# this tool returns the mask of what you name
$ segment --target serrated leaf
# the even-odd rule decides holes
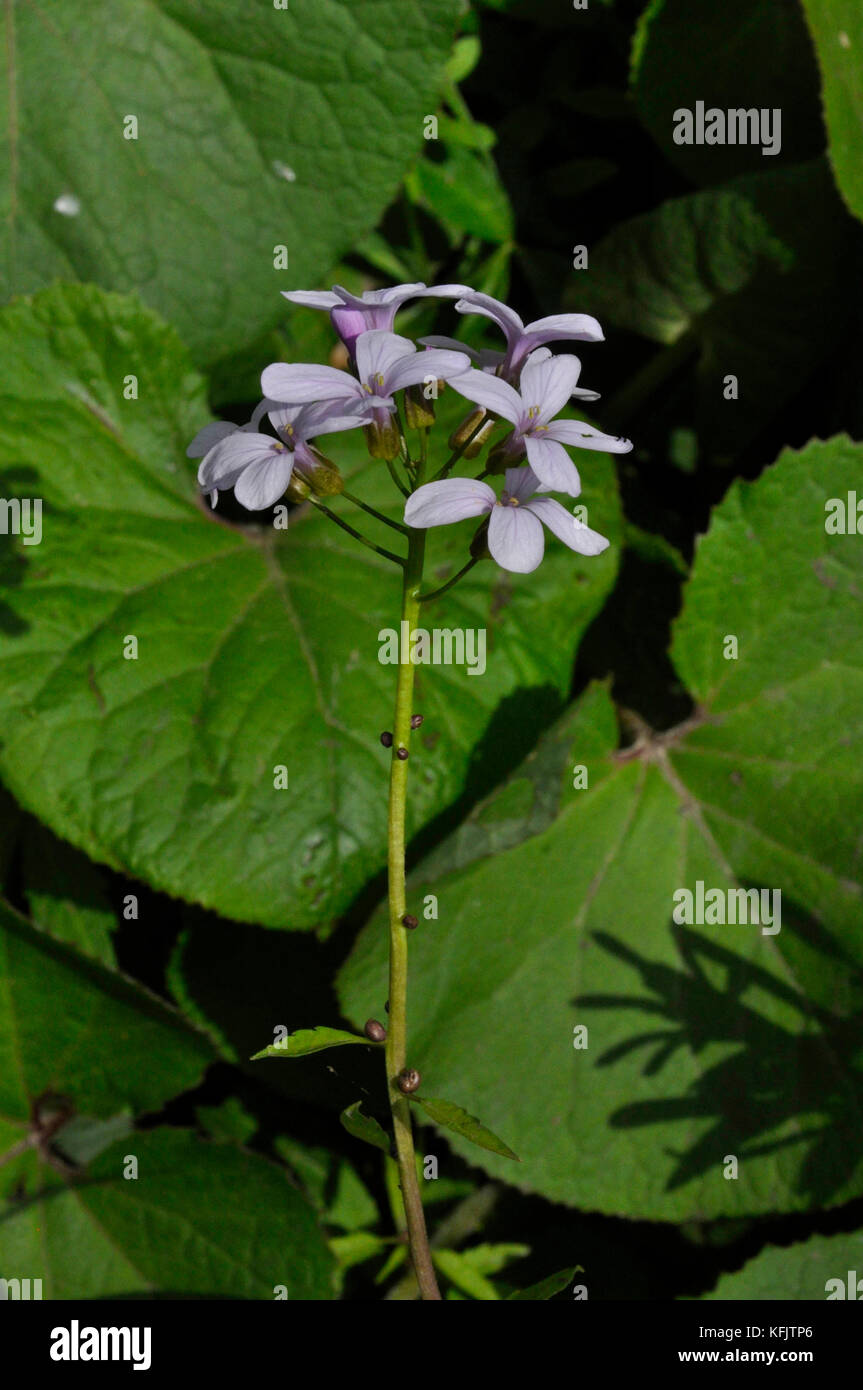
[[[22,1269],[43,1280],[44,1299],[87,1299],[126,1296],[144,1297],[150,1293],[273,1300],[277,1286],[285,1285],[289,1300],[326,1300],[333,1297],[333,1261],[311,1208],[278,1167],[267,1160],[223,1144],[207,1142],[186,1131],[164,1128],[128,1136],[100,1156],[80,1181],[61,1185],[52,1175],[36,1200],[15,1203],[0,1220],[0,1265],[6,1270]],[[137,1158],[137,1179],[125,1178],[129,1155]]]
[[[380,217],[421,139],[423,116],[434,108],[460,7],[455,0],[292,0],[290,5],[239,7],[230,0],[165,0],[143,8],[132,0],[70,0],[46,16],[29,6],[9,11],[7,43],[15,81],[8,91],[16,106],[7,119],[14,141],[3,184],[4,234],[0,249],[5,295],[33,292],[59,276],[97,282],[110,290],[139,290],[148,303],[178,327],[198,360],[212,361],[254,339],[286,317],[280,290],[314,286]],[[276,247],[287,247],[289,270],[274,268]],[[44,102],[44,73],[52,73],[52,102]]]
[[[518,1156],[500,1139],[477,1119],[459,1106],[449,1101],[423,1095],[413,1094],[409,1098],[424,1111],[426,1115],[436,1123],[453,1132],[477,1146],[519,1162]]]
[[[782,1248],[768,1247],[736,1272],[722,1275],[714,1291],[701,1296],[706,1301],[804,1300],[860,1299],[858,1280],[863,1277],[863,1235],[857,1232],[828,1237],[815,1236],[806,1241]]]
[[[64,1097],[76,1114],[93,1119],[109,1120],[127,1107],[135,1113],[157,1110],[171,1097],[195,1085],[214,1054],[209,1042],[172,1009],[136,983],[52,939],[0,903],[0,1157],[29,1134],[34,1110],[44,1097]],[[32,1176],[32,1153],[2,1169],[3,1191]],[[56,1134],[62,1148],[62,1128]],[[55,1111],[57,1102],[45,1101]]]
[[[0,425],[0,463],[17,481],[14,492],[44,498],[44,539],[10,559],[2,595],[10,613],[0,638],[0,770],[22,804],[88,855],[231,918],[287,928],[311,928],[337,916],[386,862],[386,786],[389,756],[378,739],[391,720],[395,670],[379,661],[381,630],[398,626],[398,572],[318,516],[296,515],[287,534],[267,524],[231,527],[203,510],[185,446],[209,415],[202,384],[173,333],[132,300],[67,286],[0,313],[0,348],[6,382]],[[425,725],[414,747],[409,834],[453,804],[469,781],[499,776],[502,738],[514,761],[568,689],[574,648],[613,583],[621,528],[613,468],[607,456],[592,454],[583,469],[591,525],[613,540],[607,554],[585,561],[553,542],[538,574],[518,577],[481,567],[433,607],[435,628],[485,628],[488,654],[484,675],[472,678],[464,666],[418,671]],[[400,499],[381,464],[369,461],[358,438],[331,448],[360,495],[397,511]],[[429,544],[428,577],[439,582],[462,565],[472,532],[468,522]],[[125,400],[122,382],[129,371],[138,376],[139,399]],[[127,634],[138,637],[138,659],[123,659]],[[276,788],[274,768],[288,767],[288,788]],[[44,381],[58,383],[46,400]]]
[[[392,1141],[385,1131],[373,1117],[364,1115],[361,1109],[362,1103],[358,1101],[346,1108],[340,1115],[340,1121],[345,1130],[353,1136],[381,1150],[388,1155],[392,1152]]]
[[[523,1162],[517,1169],[454,1138],[458,1153],[512,1184],[579,1207],[632,1217],[680,1221],[832,1206],[862,1195],[863,950],[859,930],[862,899],[858,809],[863,797],[863,632],[859,620],[863,552],[858,535],[827,534],[825,503],[853,489],[863,466],[863,447],[841,438],[784,454],[755,484],[734,484],[698,548],[674,635],[673,662],[700,709],[694,721],[662,736],[647,731],[621,756],[615,712],[604,690],[591,689],[532,760],[546,765],[549,791],[541,800],[526,765],[499,794],[506,811],[497,824],[491,816],[497,797],[410,878],[409,896],[437,895],[440,918],[412,939],[411,1051],[430,1090],[456,1087],[481,1101],[484,1117],[512,1141]],[[710,888],[781,891],[781,931],[770,935],[764,923],[674,923],[679,889],[695,893],[698,881]],[[379,921],[371,921],[341,976],[342,1008],[352,1018],[379,995],[385,968]],[[726,659],[729,633],[738,640],[738,659]]]
[[[353,1044],[376,1045],[364,1036],[324,1026],[319,1026],[311,1029],[298,1030],[252,1056],[250,1060],[255,1061],[268,1057],[283,1058],[296,1058],[331,1048]]]
[[[830,162],[841,193],[850,211],[858,217],[863,217],[863,184],[859,156],[859,134],[863,113],[863,69],[860,64],[863,47],[863,13],[855,0],[802,0],[802,6],[812,37],[821,74],[823,107],[828,133]]]

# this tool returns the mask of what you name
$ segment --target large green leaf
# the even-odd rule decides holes
[[[325,1300],[333,1298],[333,1262],[310,1206],[274,1163],[226,1144],[203,1141],[187,1131],[164,1129],[130,1135],[95,1159],[80,1182],[60,1183],[53,1175],[37,1195],[11,1206],[0,1219],[0,1267],[11,1273],[19,1270],[43,1281],[42,1296],[47,1299],[87,1299],[156,1293],[214,1298]],[[137,1159],[137,1174],[130,1176],[129,1157]]]
[[[848,248],[853,224],[844,212],[825,161],[813,162],[743,177],[726,186],[675,198],[614,228],[591,253],[590,268],[578,278],[578,303],[609,323],[675,349],[668,365],[679,367],[689,353],[696,358],[694,413],[704,444],[712,453],[735,455],[805,382],[834,341],[847,305]],[[735,395],[727,396],[727,376],[736,378]]]
[[[385,863],[387,753],[378,739],[391,720],[395,668],[379,663],[379,631],[399,624],[399,572],[318,516],[295,515],[289,531],[221,523],[202,507],[184,446],[207,417],[203,391],[174,335],[134,301],[70,286],[9,306],[0,317],[0,346],[7,382],[0,419],[0,457],[10,489],[45,499],[41,546],[21,545],[7,570],[5,630],[0,638],[1,771],[20,802],[89,855],[235,918],[291,928],[312,926],[337,914]],[[516,762],[526,737],[566,696],[575,645],[614,581],[621,523],[611,460],[591,453],[583,467],[591,523],[613,540],[609,553],[583,561],[552,541],[543,567],[532,576],[508,576],[487,562],[450,594],[429,606],[429,627],[484,629],[488,637],[486,673],[471,677],[463,665],[419,668],[418,699],[426,719],[412,755],[412,831],[458,798],[468,778]],[[333,440],[329,453],[345,462],[357,493],[400,500],[382,463],[368,463],[359,431],[351,441]],[[429,548],[429,582],[447,578],[466,557],[471,525],[436,533]],[[138,400],[125,400],[122,383],[130,372],[139,378]],[[138,638],[138,659],[124,659],[125,638]],[[276,788],[276,767],[288,768],[288,789]]]
[[[10,65],[5,122],[10,149],[0,196],[4,209],[1,258],[6,294],[33,291],[58,277],[94,281],[113,290],[139,290],[148,303],[178,326],[199,360],[213,360],[255,338],[286,313],[278,291],[316,283],[376,220],[393,196],[412,154],[422,143],[423,116],[433,110],[459,7],[458,0],[295,0],[278,7],[268,0],[238,6],[233,0],[163,0],[145,7],[133,0],[71,0],[67,4],[7,6],[5,51]],[[287,247],[288,268],[274,268],[274,249]],[[130,138],[129,116],[137,119],[137,138]],[[46,74],[50,74],[51,101],[45,101]]]
[[[413,875],[410,900],[436,894],[439,914],[411,936],[411,1058],[430,1090],[452,1096],[505,1136],[523,1160],[518,1168],[451,1138],[459,1153],[508,1182],[581,1207],[659,1220],[749,1214],[838,1203],[863,1193],[861,1089],[863,975],[859,811],[863,786],[863,631],[859,619],[863,556],[858,536],[825,533],[825,500],[843,495],[861,472],[863,447],[839,439],[785,454],[756,484],[734,485],[699,547],[671,654],[700,711],[691,723],[663,736],[644,731],[621,756],[613,706],[603,688],[593,687],[522,769]],[[761,925],[674,924],[675,892],[698,884],[781,890],[781,931],[770,935]],[[349,1017],[363,1017],[383,987],[385,964],[377,921],[363,935],[342,977],[342,1003]]]
[[[859,217],[863,217],[863,176],[859,155],[860,128],[863,121],[863,11],[857,0],[801,0],[814,43],[821,74],[824,111],[828,132],[830,161],[840,190],[850,210]]]
[[[744,172],[754,172],[785,162],[811,158],[822,152],[823,140],[818,107],[818,74],[803,16],[796,1],[779,3],[775,0],[707,0],[649,0],[637,27],[633,44],[631,84],[639,116],[668,159],[698,185],[715,184]],[[739,143],[726,142],[685,145],[675,142],[675,112],[684,109],[694,112],[699,101],[706,110],[770,112],[769,136],[774,135],[773,110],[780,110],[779,149],[762,155],[762,141]]]
[[[787,1248],[770,1247],[744,1265],[741,1270],[721,1277],[714,1291],[703,1296],[709,1300],[824,1300],[832,1297],[858,1300],[863,1294],[857,1290],[857,1281],[863,1277],[863,1233],[829,1236],[816,1236]]]
[[[125,1108],[139,1113],[159,1109],[167,1100],[194,1085],[215,1054],[207,1039],[171,1008],[132,981],[50,938],[0,903],[0,1157],[19,1144],[29,1132],[34,1115],[44,1105],[57,1113],[57,1098],[62,1097],[78,1115],[108,1118]],[[2,1169],[3,1189],[34,1181],[35,1158],[31,1150]]]

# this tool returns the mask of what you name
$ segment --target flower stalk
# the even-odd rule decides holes
[[[405,859],[406,841],[405,826],[409,759],[399,753],[409,753],[412,728],[415,666],[409,661],[398,665],[390,780],[388,830],[388,892],[390,948],[389,979],[389,1020],[385,1051],[389,1100],[393,1123],[398,1168],[406,1219],[409,1248],[422,1299],[429,1302],[441,1299],[433,1267],[417,1175],[409,1097],[399,1088],[398,1079],[407,1067],[407,1018],[408,930],[401,920],[407,915]],[[403,580],[402,617],[412,635],[419,613],[419,592],[422,581],[425,541],[423,531],[411,531]]]

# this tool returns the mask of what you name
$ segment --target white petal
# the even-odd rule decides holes
[[[581,487],[578,471],[561,444],[546,438],[537,438],[528,434],[524,440],[529,463],[545,490],[564,492],[574,497],[579,495]]]
[[[538,362],[532,355],[521,372],[520,389],[525,408],[539,408],[537,419],[541,424],[551,420],[568,402],[577,383],[581,367],[579,359],[570,355],[551,356]]]
[[[518,314],[507,305],[491,296],[478,292],[474,292],[456,302],[455,309],[462,314],[480,314],[491,319],[499,325],[505,333],[508,341],[513,341],[519,337],[523,330],[523,322]]]
[[[218,443],[205,455],[198,469],[198,482],[204,490],[225,489],[233,486],[235,480],[244,469],[275,452],[274,448],[276,441],[267,435],[235,430],[229,437]]]
[[[474,360],[479,360],[480,351],[445,335],[428,335],[417,340],[422,346],[430,348],[440,348],[467,353]]]
[[[263,393],[269,400],[293,404],[302,404],[329,399],[360,396],[363,392],[358,382],[346,372],[325,365],[275,363],[264,369],[261,379]]]
[[[488,546],[490,554],[502,567],[513,572],[528,573],[536,569],[542,560],[544,551],[544,535],[540,522],[527,508],[500,505],[493,508],[488,529]]]
[[[293,467],[293,455],[286,452],[272,454],[267,458],[253,464],[245,470],[237,481],[234,488],[236,500],[249,510],[261,510],[272,506],[283,494],[289,483]]]
[[[581,421],[557,420],[550,425],[545,433],[545,437],[573,447],[577,447],[613,453],[627,453],[633,448],[631,440],[620,437],[612,437]]]
[[[558,502],[550,498],[538,497],[526,504],[526,509],[536,516],[562,541],[571,549],[585,555],[598,555],[610,545],[608,540],[572,515]]]
[[[515,497],[520,503],[526,502],[538,489],[540,481],[529,465],[520,467],[506,469],[504,485],[506,491],[511,497]]]
[[[330,309],[342,302],[339,296],[332,292],[299,291],[289,292],[282,291],[283,296],[292,302],[303,306],[321,309]]]
[[[362,383],[373,387],[378,376],[386,378],[393,365],[407,356],[414,356],[418,352],[415,343],[386,329],[370,329],[360,334],[356,339],[355,352],[358,375]]]
[[[404,516],[406,524],[421,529],[439,525],[449,524],[471,517],[476,517],[488,512],[494,507],[496,496],[492,489],[483,481],[467,478],[442,479],[422,486],[407,499]]]
[[[604,335],[600,325],[594,317],[584,314],[567,313],[550,316],[531,322],[525,326],[525,334],[536,338],[538,343],[562,340],[603,341]]]
[[[204,456],[218,443],[238,430],[237,426],[229,422],[219,421],[207,424],[199,431],[187,448],[186,453],[189,458],[199,458]]]
[[[472,369],[461,375],[451,378],[449,384],[459,393],[475,403],[483,406],[514,424],[518,423],[524,412],[523,403],[517,391],[506,382],[477,369]]]
[[[439,349],[429,349],[408,358],[403,358],[391,367],[385,378],[385,389],[390,394],[405,387],[423,382],[428,376],[437,379],[450,380],[470,370],[470,360],[466,353]]]

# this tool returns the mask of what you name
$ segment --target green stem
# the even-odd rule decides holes
[[[403,524],[388,517],[348,491],[344,490],[340,495],[382,523],[406,535],[409,529]]]
[[[405,564],[405,559],[388,550],[375,544],[338,516],[330,509],[312,495],[307,499],[321,512],[354,538],[371,550],[404,568]]]
[[[469,572],[479,560],[473,556],[451,579],[437,589],[420,595],[418,599],[418,603],[424,603],[443,594],[453,587],[457,582]]]
[[[389,800],[388,857],[390,940],[389,1009],[386,1048],[387,1079],[401,1189],[404,1203],[410,1252],[423,1301],[441,1301],[431,1255],[417,1176],[409,1098],[399,1089],[398,1078],[407,1065],[407,1013],[408,931],[401,921],[406,912],[405,825],[408,765],[414,686],[415,666],[409,660],[398,664]],[[411,529],[403,582],[402,621],[407,623],[408,641],[418,619],[426,532]]]

